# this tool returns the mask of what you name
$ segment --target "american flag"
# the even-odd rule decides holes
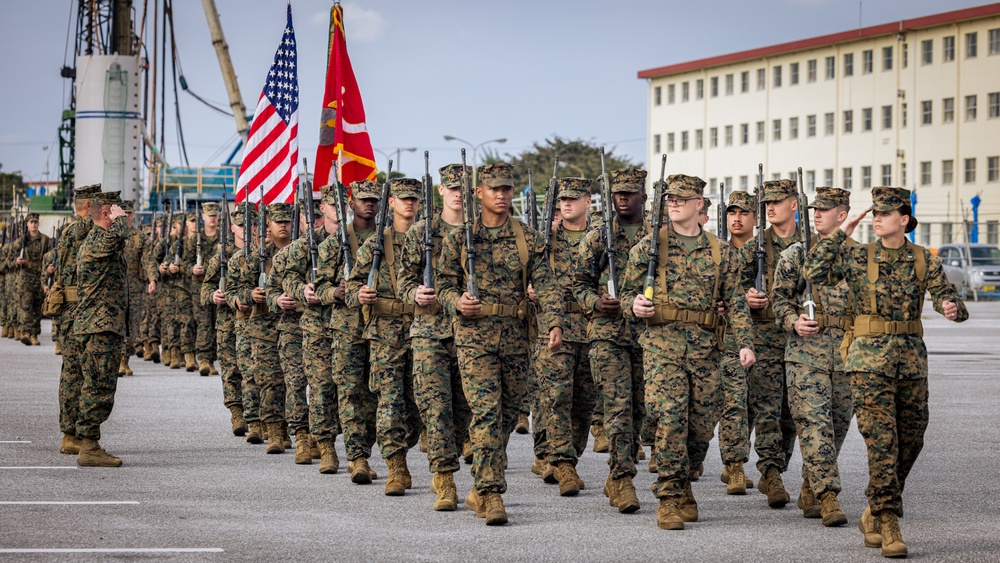
[[[250,202],[259,203],[263,191],[264,204],[293,202],[299,179],[297,171],[298,151],[298,98],[297,59],[291,9],[289,4],[287,11],[287,23],[257,105],[245,148],[235,196],[237,203],[249,197]]]

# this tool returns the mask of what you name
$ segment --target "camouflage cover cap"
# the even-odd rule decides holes
[[[794,181],[786,179],[764,182],[763,187],[763,202],[774,202],[781,201],[789,197],[793,197],[797,195],[797,187]]]
[[[313,214],[321,214],[320,205],[323,201],[321,199],[314,196],[313,201]],[[306,216],[307,210],[306,201],[303,200],[301,203],[301,214]]]
[[[809,208],[825,210],[834,208],[841,205],[849,205],[850,201],[850,192],[839,188],[829,187],[816,187],[816,197],[808,206]]]
[[[78,187],[73,190],[74,197],[79,200],[84,200],[91,199],[93,195],[101,192],[102,185],[99,183]]]
[[[870,210],[875,211],[889,212],[907,206],[911,206],[910,190],[902,188],[879,186],[872,189],[872,197],[873,203]]]
[[[293,205],[286,203],[273,203],[267,207],[268,215],[268,220],[272,222],[292,222],[292,213]]]
[[[592,183],[591,179],[576,177],[557,178],[558,191],[559,199],[576,199],[590,195],[590,190]]]
[[[197,211],[193,210],[191,210],[185,214],[186,220],[187,221],[191,222],[199,220],[198,219],[198,215]]]
[[[98,205],[112,205],[121,204],[120,191],[116,191],[112,192],[99,192],[90,197],[91,200]]]
[[[244,225],[244,220],[247,214],[247,202],[242,202],[237,204],[234,210],[231,214],[231,219],[233,224],[241,226]],[[255,219],[255,212],[251,206],[249,214],[249,220],[252,221]]]
[[[215,202],[208,202],[201,205],[202,213],[208,216],[215,216],[219,215],[220,211],[220,205]]]
[[[703,201],[704,205],[702,210],[700,211],[704,214],[708,214],[708,209],[710,208],[712,204],[710,198],[706,197],[703,197]]]
[[[130,212],[134,211],[134,200],[124,200],[119,204],[123,211]]]
[[[40,217],[38,213],[30,212],[25,215],[25,221],[36,221],[40,220]]]
[[[732,191],[730,195],[727,207],[727,211],[731,208],[735,207],[742,210],[750,212],[756,212],[755,201],[755,197],[747,191]]]
[[[355,181],[350,184],[350,190],[352,195],[352,199],[380,199],[381,185],[372,180],[364,180],[362,181]]]
[[[411,198],[421,199],[421,194],[422,184],[420,180],[409,178],[398,178],[390,180],[391,196],[398,199]]]
[[[665,195],[672,195],[687,198],[698,198],[703,197],[703,190],[706,183],[702,179],[695,176],[689,176],[681,174],[676,174],[668,177],[666,184]]]
[[[439,169],[440,180],[441,185],[445,188],[461,188],[462,168],[462,164],[450,164]],[[467,165],[465,168],[466,173],[469,177],[471,183],[472,167]]]
[[[647,174],[647,171],[634,167],[619,169],[615,170],[610,173],[611,189],[612,193],[633,193],[644,192]]]
[[[500,187],[507,186],[514,187],[513,174],[513,168],[507,163],[500,162],[486,165],[478,168],[478,180],[479,184],[489,187]]]
[[[184,222],[187,214],[177,213],[173,215],[172,222],[180,224]]]

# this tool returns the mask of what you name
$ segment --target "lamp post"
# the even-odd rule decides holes
[[[502,144],[506,142],[507,138],[500,138],[488,140],[475,145],[463,139],[448,135],[444,135],[444,141],[457,141],[466,145],[472,149],[473,184],[473,188],[478,186],[477,174],[478,162],[477,155],[478,149],[487,144],[492,143]]]
[[[401,171],[400,160],[401,152],[414,152],[418,149],[415,147],[411,147],[403,148],[397,147],[393,149],[387,149],[391,151],[394,150],[395,156],[394,163],[397,171]],[[385,152],[382,150],[373,148],[374,151],[377,152],[386,158],[387,161],[390,158],[389,153]]]

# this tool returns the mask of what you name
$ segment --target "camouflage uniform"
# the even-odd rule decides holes
[[[969,314],[958,293],[946,277],[939,259],[926,249],[904,240],[904,246],[898,250],[886,249],[880,240],[866,245],[847,245],[845,232],[838,230],[814,246],[805,262],[804,277],[816,284],[846,281],[855,317],[852,337],[843,367],[850,374],[854,405],[859,429],[867,446],[870,476],[866,494],[872,514],[877,516],[884,512],[902,515],[902,495],[907,477],[923,445],[923,438],[928,422],[927,350],[922,337],[921,310],[925,291],[930,292],[935,310],[943,314],[944,301],[953,301],[958,307],[957,322],[967,321]],[[872,190],[875,211],[890,211],[909,205],[909,189],[877,187]],[[923,281],[919,279],[921,262],[923,266]],[[873,264],[875,272],[869,272],[869,260]],[[869,280],[877,272],[876,281]],[[895,324],[883,326],[887,321]]]
[[[159,321],[161,342],[164,350],[180,350],[180,334],[177,319],[177,295],[175,291],[176,279],[179,274],[172,274],[167,270],[159,273],[159,266],[172,264],[174,259],[174,250],[177,244],[177,237],[167,236],[159,240],[156,245],[153,256],[157,263],[158,279],[156,293],[157,308]],[[179,223],[183,224],[184,216],[178,214],[173,217],[173,223]]]
[[[225,296],[228,307],[234,311],[234,318],[236,367],[242,377],[242,400],[245,420],[248,424],[261,422],[260,402],[261,398],[261,384],[254,378],[252,351],[252,340],[250,314],[240,311],[237,305],[237,300],[244,304],[250,304],[250,294],[240,290],[239,285],[243,277],[254,274],[252,249],[243,248],[235,252],[229,260],[227,268]],[[253,212],[245,218],[243,224],[246,229],[253,224]],[[252,259],[246,259],[249,253]]]
[[[175,301],[175,325],[178,331],[180,349],[186,360],[194,357],[197,332],[197,324],[194,313],[195,296],[200,295],[200,282],[194,279],[192,269],[196,261],[196,235],[187,230],[186,223],[182,225],[183,231],[183,249],[180,255],[179,272],[173,277]],[[186,216],[187,221],[197,220],[198,215],[196,211],[189,211]]]
[[[53,241],[50,245],[50,249],[43,257],[43,267],[40,274],[40,279],[43,289],[43,293],[47,293],[55,279],[54,272],[51,276],[47,271],[48,266],[56,267],[56,247],[57,241]],[[59,342],[58,329],[58,320],[53,317],[51,327],[52,340],[57,343]],[[2,277],[0,277],[0,285],[2,285]]]
[[[40,232],[35,238],[26,233],[21,237],[25,239],[24,252],[25,263],[18,268],[15,261],[16,275],[16,293],[18,301],[18,324],[23,337],[33,336],[37,338],[41,330],[41,311],[44,294],[40,280],[44,265],[43,257],[48,247],[50,237]],[[20,255],[20,241],[15,241],[13,251],[14,260]],[[34,217],[37,221],[38,215],[32,213],[27,216],[28,220]]]
[[[594,230],[589,233],[580,245],[575,280],[576,297],[588,315],[587,335],[590,345],[590,365],[603,398],[597,402],[603,413],[603,426],[609,440],[609,465],[611,479],[636,476],[635,456],[639,448],[641,431],[646,414],[643,372],[643,351],[638,341],[645,324],[623,316],[609,317],[596,311],[596,303],[607,290],[610,273],[601,230]],[[617,219],[613,219],[617,281],[620,294],[631,248],[650,233],[650,228],[647,222],[640,224],[633,238],[621,227]],[[644,189],[646,172],[638,169],[615,170],[611,175],[612,192],[638,192]]]
[[[669,224],[660,229],[659,266],[653,288],[656,316],[646,320],[647,328],[638,338],[644,349],[644,369],[648,415],[657,421],[656,439],[653,453],[659,475],[651,490],[659,499],[679,499],[690,492],[690,475],[703,461],[712,437],[720,383],[720,351],[715,329],[719,321],[716,303],[722,301],[741,347],[753,349],[748,307],[740,284],[735,253],[725,241],[713,241],[714,236],[702,230],[688,249]],[[627,319],[636,319],[631,306],[637,295],[643,294],[652,232],[631,248],[622,291],[622,308]],[[694,177],[675,175],[668,178],[666,193],[686,198],[701,197],[704,181]]]
[[[217,253],[211,256],[206,267],[200,292],[200,307],[215,308],[217,352],[222,378],[223,403],[228,408],[238,407],[241,412],[243,407],[242,373],[237,365],[235,311],[227,304],[215,306],[212,296],[219,287],[221,276],[221,255]],[[227,247],[227,256],[233,256],[238,250],[233,244]]]
[[[532,284],[540,299],[539,326],[547,335],[553,328],[561,327],[563,292],[555,284],[550,266],[544,256],[544,245],[538,233],[512,216],[493,234],[478,217],[474,223],[475,279],[484,314],[477,317],[462,317],[455,306],[466,288],[465,255],[466,246],[462,229],[445,235],[436,273],[438,296],[448,314],[458,317],[455,323],[455,340],[463,386],[471,411],[470,436],[473,448],[474,490],[478,496],[506,491],[506,446],[516,424],[518,412],[524,396],[528,365],[527,284]],[[513,185],[508,164],[498,163],[479,168],[478,174],[481,185]]]
[[[206,361],[211,365],[217,360],[216,307],[199,307],[200,297],[199,293],[204,279],[204,274],[197,276],[192,273],[190,276],[191,280],[191,293],[193,305],[193,313],[195,325],[195,349],[196,359],[200,362]],[[207,263],[211,257],[219,253],[220,233],[208,236],[202,226],[202,248],[201,252],[203,265]],[[220,213],[218,203],[209,202],[202,205],[202,211],[205,215],[216,216]],[[195,247],[193,255],[197,254]]]
[[[309,409],[307,395],[307,379],[304,371],[302,347],[303,333],[300,323],[304,309],[304,300],[297,303],[295,308],[291,310],[282,309],[277,303],[277,299],[284,293],[283,285],[287,271],[289,244],[273,254],[271,269],[266,282],[267,306],[280,315],[276,326],[278,331],[278,354],[285,392],[284,405],[284,420],[294,434],[308,434],[309,424]]]
[[[124,356],[130,356],[135,353],[136,344],[142,344],[140,337],[140,325],[148,282],[144,283],[143,278],[147,277],[142,259],[143,255],[147,253],[149,243],[148,238],[140,229],[130,226],[126,239],[124,251],[128,274],[127,279],[129,308],[127,318],[127,330],[124,341]],[[128,201],[124,209],[129,212],[132,208],[132,202]]]

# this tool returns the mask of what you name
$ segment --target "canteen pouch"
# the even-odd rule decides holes
[[[42,314],[50,318],[58,317],[62,313],[65,301],[65,291],[62,282],[55,282],[44,299],[42,309]]]

